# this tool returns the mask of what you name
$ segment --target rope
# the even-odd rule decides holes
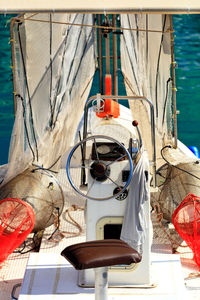
[[[172,238],[165,228],[162,223],[163,218],[163,214],[161,211],[160,205],[158,201],[157,200],[153,206],[152,204],[153,209],[156,213],[157,222],[158,222],[160,226],[163,231],[167,236],[172,244],[172,243],[179,247],[183,247],[184,248],[189,247],[186,245],[182,245]],[[200,180],[200,178],[197,176],[177,166],[173,165],[165,158],[163,154],[163,150],[167,148],[172,148],[171,145],[165,145],[161,150],[161,155],[163,159],[166,163],[164,166],[168,165],[178,169],[179,170],[188,174]],[[159,186],[166,184],[167,177],[166,179],[165,177],[165,182]],[[198,160],[197,162],[199,163]]]
[[[54,226],[56,227],[55,229],[48,239],[48,240],[52,240],[56,242],[57,242],[59,241],[55,239],[54,236],[57,231],[60,237],[61,235],[62,239],[63,237],[59,229],[60,227],[60,221],[59,208],[55,208],[57,209],[57,214],[53,213],[54,217]]]
[[[41,232],[37,232],[36,234],[35,232],[30,242],[28,243],[27,244],[28,238],[16,249],[13,253],[26,254],[33,251],[37,252],[39,249],[42,236]]]
[[[164,104],[163,116],[162,121],[162,127],[164,125],[165,115],[166,107],[168,98],[169,84],[172,80],[171,76],[170,79],[169,77],[166,83],[166,92]]]
[[[188,171],[181,168],[177,166],[172,164],[164,157],[163,152],[164,149],[169,148],[171,149],[172,147],[171,145],[168,145],[164,146],[161,150],[161,155],[164,161],[169,165],[175,168],[188,174],[199,180],[200,180],[200,177],[197,176]],[[199,161],[198,160],[194,163],[199,164]]]
[[[167,231],[166,229],[162,223],[163,217],[163,213],[161,211],[160,205],[156,200],[155,204],[152,205],[153,209],[153,210],[156,214],[156,218],[158,223],[166,236],[167,236],[171,243],[171,245],[174,244],[178,247],[186,248],[189,246],[187,245],[182,245],[179,243],[174,239],[173,239]],[[173,250],[173,247],[172,248]]]
[[[52,98],[52,94],[53,78],[53,70],[52,63],[53,65],[52,54],[52,45],[53,41],[52,36],[53,36],[52,21],[52,14],[50,14],[50,28],[49,45],[49,51],[50,63],[49,61],[50,65],[50,73],[49,90],[49,99],[51,115],[50,127],[52,128],[53,122],[53,113]]]
[[[127,53],[128,54],[129,60],[131,67],[135,82],[135,84],[137,88],[137,94],[140,94],[140,88],[138,80],[138,75],[137,77],[136,72],[134,64],[131,58],[133,54],[134,53],[134,55],[137,63],[138,59],[138,58],[135,47],[134,48],[134,44],[133,44],[132,45],[131,50],[128,46],[126,42],[125,36],[123,34],[123,38]],[[128,22],[130,27],[131,27],[130,18],[130,16],[128,16]],[[132,44],[133,42],[134,40],[132,39],[131,38],[132,42]],[[130,52],[134,52],[132,53]],[[137,25],[137,22],[136,23]]]
[[[200,277],[200,272],[194,272],[190,273],[188,277],[185,278],[185,280],[189,280]]]
[[[22,105],[23,109],[23,113],[24,127],[27,139],[28,144],[33,156],[33,160],[32,163],[35,159],[35,154],[31,144],[29,136],[28,129],[26,122],[26,116],[25,118],[26,112],[26,111],[23,97],[19,94],[14,95],[21,100]]]
[[[49,171],[53,173],[58,174],[58,171],[55,171],[51,170],[61,158],[61,154],[50,167],[46,168],[42,166],[38,165],[37,165],[33,163],[31,164],[36,168],[32,170],[33,173],[38,170],[40,170]]]
[[[66,231],[61,231],[60,228],[61,221],[60,220],[59,214],[55,215],[54,224],[54,225],[56,228],[49,238],[47,239],[50,240],[51,240],[57,243],[59,242],[59,238],[63,239],[64,238],[68,238],[72,236],[74,237],[77,236],[81,235],[81,234],[83,231],[83,229],[79,223],[73,218],[72,219],[71,212],[74,211],[79,211],[77,210],[83,211],[85,207],[81,207],[76,205],[72,205],[72,206],[68,208],[63,216],[66,222],[70,223],[78,229],[78,232]],[[55,237],[55,233],[57,232],[57,237]],[[70,236],[66,236],[66,234],[68,235]],[[67,218],[68,216],[69,220]]]
[[[161,51],[163,47],[164,35],[163,33],[162,34],[160,44],[158,57],[157,66],[156,76],[155,91],[155,104],[156,116],[158,119],[158,91],[159,81],[158,83],[159,75],[160,63],[161,55]],[[163,28],[162,32],[165,32],[164,31],[164,30],[166,23],[166,14],[164,17]]]
[[[79,236],[83,231],[83,229],[79,223],[73,218],[72,219],[71,213],[72,211],[76,211],[81,210],[79,211],[84,211],[84,207],[81,207],[76,205],[72,205],[71,207],[66,210],[65,215],[65,220],[69,223],[76,227],[78,230],[78,231],[76,234],[75,232],[63,231],[65,233],[70,234],[74,236]],[[66,214],[70,220],[70,222],[68,219],[67,221]]]
[[[117,27],[109,26],[109,29],[114,30],[120,30],[137,31],[147,32],[158,33],[162,33],[162,34],[166,33],[170,33],[175,32],[168,29],[166,31],[158,30],[143,29],[137,28],[133,28]],[[74,26],[89,27],[97,29],[108,29],[108,26],[97,25],[81,24],[67,22],[53,21],[52,20],[52,24],[65,25],[70,26]],[[19,17],[14,19],[17,21],[19,21],[20,19],[21,22],[30,21],[46,23],[48,23],[51,21],[39,19],[31,19],[31,17],[25,18]]]
[[[22,62],[23,67],[24,75],[26,86],[27,93],[28,95],[28,99],[30,110],[30,117],[32,126],[32,130],[33,138],[35,143],[36,151],[36,156],[37,162],[39,157],[38,151],[38,148],[36,136],[34,125],[33,116],[32,106],[30,92],[29,88],[27,75],[26,68],[25,60],[22,47],[22,44],[20,30],[19,25],[20,27],[20,23],[18,23],[17,29],[19,44],[20,51]]]

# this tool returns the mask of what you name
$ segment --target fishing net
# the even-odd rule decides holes
[[[17,198],[9,198],[0,201],[0,246],[1,244],[0,251],[0,264],[19,246],[23,243],[28,235],[32,230],[34,225],[35,217],[34,212],[31,206],[23,201]]]
[[[190,193],[185,197],[185,198],[182,203],[178,206],[174,212],[173,217],[173,223],[175,227],[176,230],[182,238],[192,250],[194,254],[194,259],[198,266],[200,266],[200,197],[198,197]]]

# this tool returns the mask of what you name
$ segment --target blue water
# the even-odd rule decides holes
[[[188,146],[196,146],[200,149],[200,46],[200,15],[184,15],[180,16],[174,16],[175,42],[175,55],[178,66],[176,70],[177,98],[177,109],[181,112],[178,116],[178,138]],[[13,105],[12,82],[11,55],[9,39],[10,41],[9,25],[8,21],[11,17],[9,16],[0,15],[0,164],[3,164],[7,162],[10,137],[14,119]]]
[[[186,15],[182,16],[176,16],[174,22],[175,32],[175,43],[176,49],[175,53],[178,66],[176,70],[177,96],[177,109],[181,112],[178,116],[178,138],[188,146],[196,146],[200,149],[200,15]]]
[[[9,17],[4,17],[6,16],[0,14],[0,165],[6,163],[8,158],[8,153],[10,137],[13,125],[14,117],[13,104],[12,81],[11,56],[11,50],[9,40],[10,42],[10,24],[8,23]]]

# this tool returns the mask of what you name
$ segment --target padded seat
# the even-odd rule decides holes
[[[107,239],[101,240],[90,241],[69,246],[62,251],[61,254],[63,256],[78,270],[93,268],[95,272],[95,300],[107,300],[108,298],[107,287],[108,289],[108,277],[107,273],[108,269],[108,266],[117,265],[121,264],[128,265],[132,263],[139,263],[142,258],[140,254],[134,249],[129,246],[128,244],[121,240],[115,239]]]
[[[76,244],[69,246],[62,251],[61,255],[65,257],[76,269],[80,270],[84,269],[93,268],[123,264],[128,265],[132,263],[137,263],[141,261],[141,255],[135,250],[128,245],[128,244],[121,240],[115,239],[106,239],[104,240],[98,240],[92,241]]]

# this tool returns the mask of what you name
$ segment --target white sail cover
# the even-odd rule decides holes
[[[171,133],[172,129],[171,118],[171,77],[170,73],[171,55],[170,32],[169,34],[170,25],[169,16],[156,14],[157,15],[121,15],[121,24],[122,28],[128,28],[131,30],[123,30],[123,34],[121,37],[121,66],[126,88],[127,95],[132,95],[145,96],[154,104],[154,108],[156,127],[156,139],[159,147],[156,148],[161,149],[166,140],[169,141],[172,137]],[[152,151],[150,120],[149,105],[144,101],[140,103],[136,101],[132,102],[130,100],[130,105],[134,119],[137,119],[145,147],[148,151],[150,158]]]
[[[7,172],[2,185],[15,176],[29,167],[50,169],[55,171],[59,169],[60,158],[64,152],[68,149],[83,112],[83,108],[89,94],[96,65],[96,61],[94,29],[90,27],[67,25],[64,23],[88,24],[93,25],[93,17],[90,13],[86,15],[80,14],[38,14],[35,17],[30,14],[26,14],[22,16],[22,21],[18,20],[14,23],[14,68],[15,72],[14,85],[17,109],[15,122],[10,146],[9,161]],[[34,18],[40,21],[35,22]]]

